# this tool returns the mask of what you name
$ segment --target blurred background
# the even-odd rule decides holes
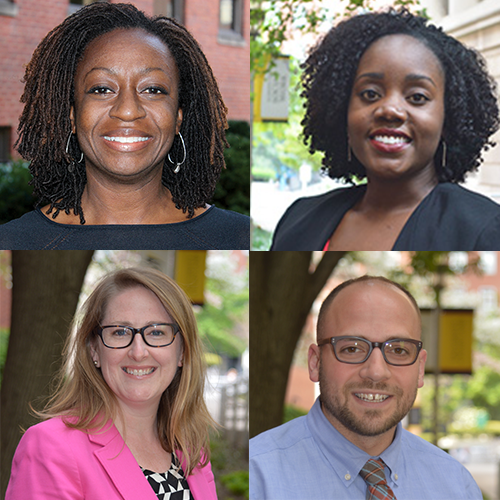
[[[205,396],[208,408],[215,420],[221,425],[220,432],[211,436],[211,462],[216,481],[219,499],[241,500],[248,497],[248,251],[0,251],[0,363],[2,420],[1,425],[1,461],[2,499],[8,482],[13,454],[24,429],[39,421],[30,415],[29,404],[40,410],[43,406],[44,399],[50,392],[51,381],[61,362],[61,351],[77,306],[82,304],[102,275],[115,269],[136,266],[150,266],[160,270],[177,281],[192,300],[200,335],[204,344],[208,373]]]
[[[422,311],[424,348],[429,352],[424,387],[420,389],[414,406],[402,423],[407,429],[447,451],[469,470],[480,487],[486,500],[498,500],[500,495],[500,313],[498,301],[500,286],[500,252],[251,252],[250,257],[250,401],[250,437],[308,412],[319,393],[319,385],[308,380],[307,353],[309,345],[316,342],[316,323],[320,305],[332,289],[346,280],[366,274],[384,276],[404,285],[415,297]]]
[[[163,15],[175,18],[189,30],[200,45],[212,68],[228,110],[229,128],[227,138],[231,148],[224,151],[227,169],[223,171],[212,202],[220,208],[249,214],[250,111],[249,26],[249,0],[122,0],[134,5],[149,15]],[[26,66],[34,50],[46,34],[71,14],[95,0],[46,0],[41,3],[36,0],[0,0],[0,85],[3,91],[0,95],[0,224],[19,217],[32,209],[36,200],[32,196],[32,187],[27,185],[31,177],[26,164],[12,148],[17,139],[18,118],[24,106],[19,101],[24,87],[22,80]],[[120,3],[116,0],[110,3]]]
[[[322,154],[311,155],[302,140],[302,120],[304,113],[300,81],[300,65],[306,58],[309,49],[337,22],[349,16],[390,6],[405,6],[413,12],[422,15],[464,44],[479,51],[485,59],[490,74],[500,83],[500,53],[497,46],[500,36],[500,2],[493,0],[314,0],[305,3],[300,0],[275,0],[263,1],[251,0],[251,58],[253,93],[251,214],[253,223],[253,250],[267,250],[270,246],[272,233],[285,210],[298,198],[320,194],[345,185],[320,174]],[[485,161],[477,173],[469,175],[464,186],[500,202],[500,177],[497,170],[500,165],[500,148],[496,147],[484,154]],[[500,137],[498,132],[495,136],[497,144]]]

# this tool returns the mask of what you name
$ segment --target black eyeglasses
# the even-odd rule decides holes
[[[343,363],[354,364],[360,364],[365,362],[370,356],[375,347],[380,348],[385,361],[390,365],[401,366],[406,366],[414,364],[423,345],[423,342],[412,339],[394,339],[383,342],[371,342],[363,338],[351,336],[339,336],[328,338],[317,343],[319,347],[330,343],[333,347],[334,353],[337,360]]]
[[[174,342],[176,335],[180,330],[178,325],[173,323],[164,323],[160,324],[151,324],[139,329],[130,326],[116,325],[109,325],[96,328],[95,332],[101,339],[103,343],[107,348],[116,349],[120,349],[128,347],[132,344],[136,334],[140,334],[145,343],[151,347],[165,347],[170,345]]]

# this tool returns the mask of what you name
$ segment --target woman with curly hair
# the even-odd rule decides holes
[[[204,372],[203,354],[191,303],[185,294],[173,280],[153,269],[129,268],[110,273],[102,279],[84,304],[80,320],[75,319],[76,334],[68,337],[57,390],[44,411],[37,413],[44,421],[29,428],[22,438],[15,453],[6,499],[107,499],[216,500],[217,496],[209,459],[208,430],[214,423],[203,400]]]
[[[240,249],[249,247],[249,217],[208,206],[224,163],[226,116],[227,112],[211,69],[198,44],[187,30],[174,20],[164,17],[149,18],[130,4],[113,4],[105,2],[92,4],[82,8],[49,33],[37,48],[26,70],[24,94],[21,99],[25,104],[19,127],[18,151],[29,161],[35,190],[43,206],[0,228],[2,248],[35,249],[155,248],[172,249]]]
[[[271,250],[498,250],[500,246],[500,206],[489,199],[459,186],[468,172],[474,172],[481,162],[481,152],[494,144],[489,139],[499,126],[498,108],[494,83],[481,56],[418,16],[413,15],[404,9],[359,15],[339,23],[314,48],[303,66],[303,95],[306,100],[306,114],[303,120],[304,139],[311,153],[321,150],[324,154],[322,169],[332,178],[351,182],[352,187],[337,189],[322,195],[297,200],[286,212],[277,226]]]

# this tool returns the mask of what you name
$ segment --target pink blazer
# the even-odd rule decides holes
[[[157,500],[156,495],[143,474],[135,459],[116,428],[111,421],[102,434],[87,434],[81,431],[67,428],[60,418],[53,418],[29,428],[20,441],[13,460],[11,475],[6,495],[6,500],[74,500],[78,499],[97,500]],[[209,464],[203,468],[199,467],[186,479],[195,500],[217,500],[214,477]],[[181,454],[177,452],[183,466],[184,462]]]

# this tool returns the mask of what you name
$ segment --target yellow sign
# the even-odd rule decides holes
[[[175,274],[175,280],[188,296],[191,300],[193,304],[199,305],[203,305],[204,301],[205,272],[206,264],[206,251],[176,251]]]
[[[274,60],[274,64],[272,68],[266,68],[266,72],[257,72],[254,77],[254,97],[253,122],[270,121],[277,121],[286,122],[288,118],[289,94],[289,82],[290,76],[288,56],[281,56]]]
[[[445,310],[441,316],[440,321],[440,339],[439,354],[441,371],[445,373],[472,373],[472,344],[473,322],[473,310]]]
[[[454,374],[472,374],[472,350],[473,328],[473,310],[457,309],[443,309],[438,322],[436,312],[432,310],[422,309],[422,338],[424,346],[428,353],[426,368],[426,373],[433,373],[436,365],[436,347],[437,325],[439,325],[439,364],[441,373]]]

